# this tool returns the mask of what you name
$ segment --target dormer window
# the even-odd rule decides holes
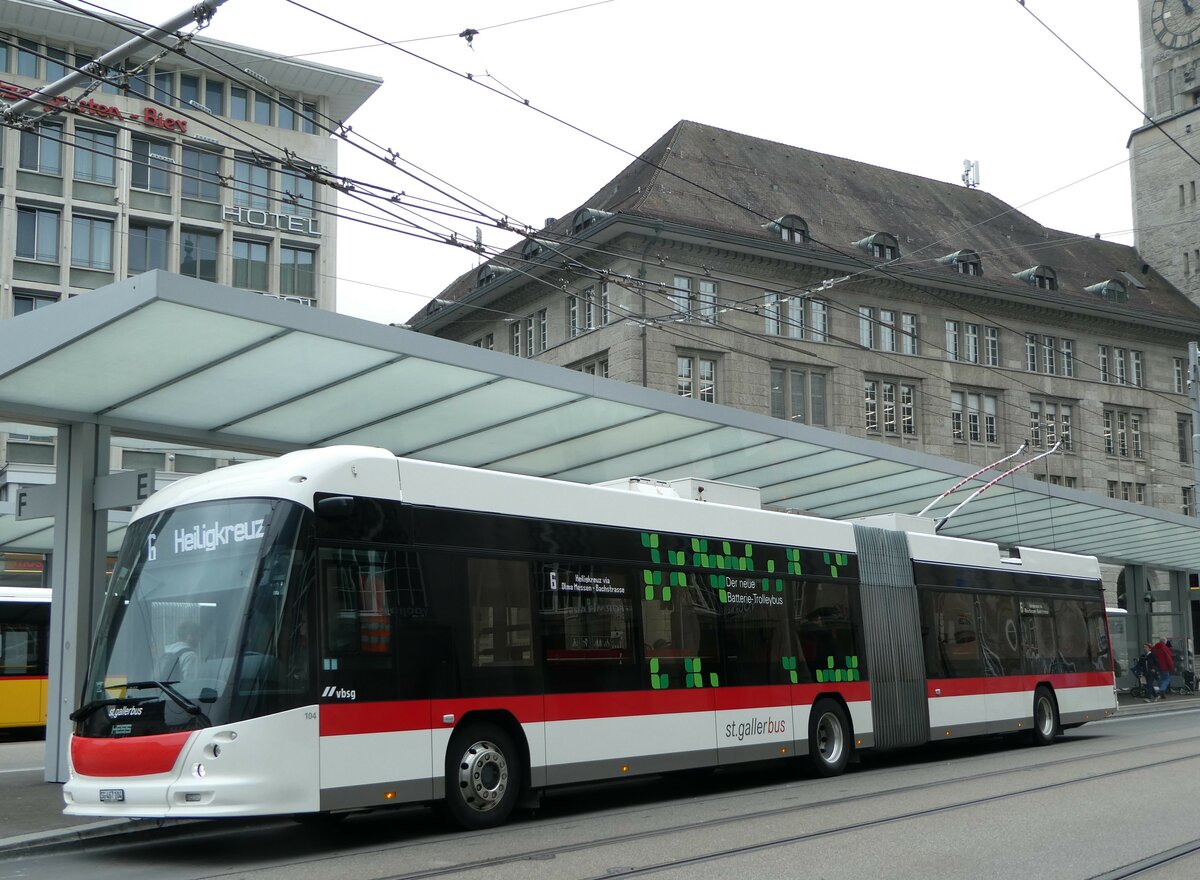
[[[973,276],[983,276],[981,259],[978,253],[970,249],[963,249],[941,258],[940,263],[951,266],[961,274]]]
[[[597,209],[583,208],[578,211],[573,218],[572,229],[574,233],[578,233],[601,220],[613,216],[610,212],[602,211]]]
[[[807,245],[811,241],[807,222],[797,215],[789,214],[763,225],[767,231],[780,237],[782,241],[802,245]]]
[[[509,267],[497,264],[486,264],[478,269],[477,278],[477,288],[481,288],[486,286],[506,274],[512,271]]]
[[[528,238],[525,242],[522,248],[522,257],[527,260],[533,259],[543,253],[545,249],[541,242],[532,238]]]
[[[893,261],[899,258],[900,252],[896,237],[886,232],[878,232],[873,235],[854,243],[854,245],[872,255],[875,259],[885,261]]]
[[[1057,274],[1052,267],[1044,265],[1038,265],[1014,274],[1016,278],[1036,288],[1052,291],[1058,290]]]
[[[1100,283],[1088,286],[1085,290],[1110,302],[1119,304],[1128,303],[1128,295],[1126,285],[1119,281],[1110,279]]]

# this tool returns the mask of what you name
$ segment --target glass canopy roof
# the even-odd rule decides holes
[[[888,513],[914,513],[974,469],[964,464],[722,406],[709,404],[165,273],[154,272],[0,323],[0,422],[95,423],[121,435],[271,455],[302,447],[346,443],[378,445],[399,455],[588,483],[635,476],[665,479],[695,477],[759,487],[766,505],[841,519]],[[946,524],[943,534],[1095,555],[1107,561],[1200,571],[1200,520],[1063,488],[1015,475],[979,497]],[[53,521],[18,521],[0,505],[0,548],[31,550],[49,548]],[[931,512],[942,516],[983,481],[977,479]]]

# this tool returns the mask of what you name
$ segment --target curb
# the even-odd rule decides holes
[[[56,847],[130,833],[153,831],[201,821],[192,819],[125,819],[120,818],[102,820],[90,823],[0,839],[0,858],[32,852],[45,848]]]

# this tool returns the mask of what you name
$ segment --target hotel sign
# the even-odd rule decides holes
[[[319,237],[321,233],[318,218],[293,215],[243,207],[224,206],[223,217],[237,224],[263,229],[278,230],[288,233],[295,233]]]

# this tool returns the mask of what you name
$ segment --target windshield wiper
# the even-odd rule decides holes
[[[106,690],[110,689],[127,688],[137,689],[158,688],[170,698],[177,705],[192,715],[202,715],[202,709],[200,705],[182,694],[172,686],[178,683],[177,681],[144,680],[116,685],[106,686]]]

